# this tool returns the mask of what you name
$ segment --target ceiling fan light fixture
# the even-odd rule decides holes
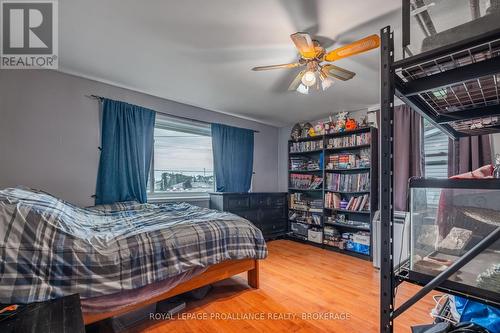
[[[315,72],[311,71],[306,71],[302,77],[301,81],[304,86],[309,87],[313,86],[316,82],[316,76]]]
[[[301,84],[297,87],[296,91],[302,94],[303,94],[307,95],[309,90],[309,87],[303,84]]]
[[[331,62],[349,57],[380,47],[380,37],[374,34],[327,52],[325,50],[326,45],[320,44],[329,42],[325,40],[322,42],[316,39],[312,39],[311,35],[306,32],[297,32],[290,36],[299,54],[297,62],[283,64],[253,67],[252,70],[257,71],[264,71],[285,68],[292,68],[305,67],[294,78],[288,87],[287,91],[297,91],[303,94],[308,94],[310,88],[315,86],[317,90],[326,90],[334,84],[336,80],[345,81],[352,79],[356,73],[334,65]],[[435,98],[440,98],[442,94],[440,95]]]
[[[332,78],[326,77],[327,78],[322,78],[321,85],[323,91],[327,90],[328,88],[332,86],[335,82]]]

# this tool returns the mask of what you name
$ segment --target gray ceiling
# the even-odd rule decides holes
[[[278,85],[285,86],[294,71],[280,70],[265,72],[251,72],[250,67],[288,62],[297,57],[289,37],[291,33],[319,24],[318,34],[340,41],[337,45],[378,32],[381,27],[395,22],[401,0],[193,0],[171,1],[105,0],[65,0],[59,2],[60,32],[60,70],[66,72],[110,83],[164,98],[280,126],[323,117],[336,111],[358,109],[379,103],[379,54],[377,50],[335,63],[357,73],[355,78],[346,82],[339,82],[327,91],[304,95],[294,92],[279,91]]]

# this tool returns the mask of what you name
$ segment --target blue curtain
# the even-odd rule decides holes
[[[122,102],[104,99],[102,106],[102,148],[97,179],[96,204],[107,204],[121,201],[136,200],[142,203],[147,202],[147,192],[146,188],[152,154],[155,117],[155,111]]]
[[[251,130],[233,127],[220,124],[212,124],[211,126],[215,176],[216,184],[216,190],[219,192],[248,192],[250,188],[253,170],[254,132]]]

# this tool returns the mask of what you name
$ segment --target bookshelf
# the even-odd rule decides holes
[[[378,133],[375,127],[365,127],[350,131],[288,141],[289,221],[289,235],[290,239],[310,244],[367,260],[371,260],[373,248],[371,233],[373,216],[378,206]],[[365,244],[369,240],[369,250],[351,246],[346,248],[347,241],[340,241],[335,237],[341,234],[357,235],[356,239]]]

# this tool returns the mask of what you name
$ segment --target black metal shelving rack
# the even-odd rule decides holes
[[[322,196],[322,200],[323,212],[314,214],[322,215],[322,224],[317,227],[323,231],[324,225],[330,225],[346,231],[367,231],[372,233],[372,222],[374,214],[378,206],[378,132],[377,128],[369,127],[365,127],[349,131],[334,133],[288,141],[288,165],[292,156],[319,156],[321,153],[323,157],[323,167],[319,170],[308,170],[304,171],[288,170],[288,179],[291,173],[300,173],[320,175],[323,177],[323,187],[319,190],[313,190],[289,188],[288,193],[300,192],[307,193],[315,193]],[[326,174],[330,172],[347,173],[353,173],[370,172],[370,191],[364,192],[337,192],[346,196],[366,194],[370,194],[370,210],[367,212],[359,212],[336,210],[345,213],[349,215],[360,216],[368,222],[370,226],[369,228],[359,228],[354,226],[337,224],[325,223],[326,217],[330,215],[333,210],[325,208],[325,194],[328,192],[336,192],[325,189],[325,184]],[[370,167],[330,170],[326,169],[326,156],[333,153],[350,152],[359,150],[362,149],[370,149]],[[370,144],[347,147],[343,147],[327,148],[327,141],[331,138],[370,132],[371,140]],[[366,260],[372,260],[372,254],[373,250],[372,237],[370,237],[370,255],[367,255],[337,248],[326,244],[319,244],[303,239],[295,237],[289,233],[289,238],[293,240],[302,242],[330,250],[342,253]],[[295,142],[300,142],[313,141],[316,140],[323,140],[323,149],[312,151],[293,153],[290,152],[290,145]]]
[[[500,238],[500,226],[447,269],[426,284],[416,281],[412,281],[401,267],[394,268],[393,263],[393,147],[393,130],[394,96],[396,96],[453,139],[456,147],[457,138],[500,132],[500,82],[500,28],[486,33],[394,62],[394,44],[393,33],[389,26],[381,29],[381,111],[380,124],[381,168],[380,189],[381,229],[381,251],[380,332],[393,332],[393,321],[399,316],[433,289],[457,294],[491,304],[495,304],[474,295],[472,290],[467,294],[457,292],[449,288],[440,287],[451,275]],[[423,285],[422,289],[399,307],[395,308],[395,289],[403,281]],[[408,34],[409,14],[409,1],[403,0],[403,47],[409,44]]]

